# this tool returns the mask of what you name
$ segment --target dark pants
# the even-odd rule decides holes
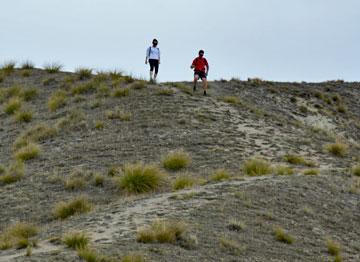
[[[150,70],[152,73],[155,67],[155,74],[158,74],[159,68],[159,60],[153,59],[149,59],[150,69]]]

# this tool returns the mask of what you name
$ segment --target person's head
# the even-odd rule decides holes
[[[200,50],[199,53],[199,57],[203,57],[204,55],[204,50]]]
[[[157,39],[153,39],[152,43],[155,48],[158,44],[158,40]]]

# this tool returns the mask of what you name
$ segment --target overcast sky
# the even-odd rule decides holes
[[[148,77],[148,67],[144,65],[145,51],[155,36],[158,40],[162,55],[162,61],[159,77],[161,81],[191,80],[192,72],[189,67],[199,49],[203,49],[210,64],[209,79],[260,77],[264,79],[284,81],[320,81],[332,79],[344,79],[350,81],[360,80],[360,0],[216,0],[37,0],[2,0],[0,12],[0,61],[15,60],[20,62],[28,58],[40,67],[47,62],[60,61],[68,71],[83,65],[97,69],[119,69],[137,76]]]

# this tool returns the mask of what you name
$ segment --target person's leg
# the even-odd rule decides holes
[[[154,64],[152,59],[149,59],[150,69],[150,81],[154,80],[153,79]]]
[[[159,68],[159,61],[157,60],[154,66],[155,67],[155,71],[154,80],[156,80],[158,74]]]
[[[193,91],[196,91],[196,88],[197,82],[199,78],[200,77],[196,74],[195,73],[194,78],[193,85],[194,83],[193,87]]]

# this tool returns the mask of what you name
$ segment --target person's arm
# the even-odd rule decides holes
[[[160,63],[160,56],[161,58],[160,53],[160,48],[159,51],[159,65]]]
[[[208,60],[205,60],[206,62],[205,66],[206,64],[206,75],[208,75],[209,69],[209,65],[207,61]]]
[[[146,53],[145,64],[149,63],[148,62],[149,55],[149,51],[150,47],[146,50]]]
[[[193,61],[190,67],[191,69],[195,68],[195,63],[196,59],[194,60]]]

